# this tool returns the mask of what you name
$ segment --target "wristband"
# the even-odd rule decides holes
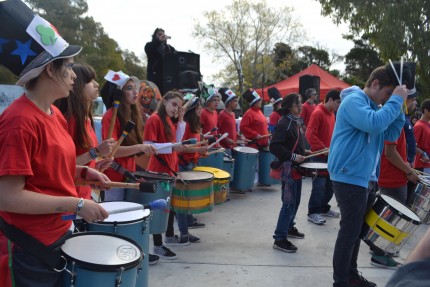
[[[79,175],[81,175],[81,179],[84,179],[85,180],[87,176],[88,168],[88,166],[83,166],[81,170],[81,174]]]
[[[84,199],[82,198],[80,198],[78,202],[76,207],[76,211],[75,214],[79,214],[79,213],[84,206]]]
[[[96,159],[97,157],[97,152],[95,148],[91,148],[90,150],[89,148],[89,153],[92,159]]]

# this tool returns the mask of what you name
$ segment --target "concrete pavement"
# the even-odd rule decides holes
[[[305,234],[305,239],[290,239],[298,248],[297,253],[286,253],[272,248],[273,242],[272,236],[275,228],[281,204],[280,184],[269,187],[254,187],[253,192],[242,194],[230,194],[230,202],[214,207],[213,212],[195,215],[198,219],[206,224],[206,228],[189,230],[192,234],[201,238],[201,242],[183,246],[168,246],[177,253],[177,259],[172,261],[162,260],[156,265],[149,267],[149,287],[175,287],[184,286],[191,287],[248,286],[252,287],[293,286],[313,287],[322,286],[332,286],[332,260],[334,245],[339,227],[339,218],[326,218],[327,222],[322,227],[307,221],[307,205],[311,188],[311,179],[305,178],[303,182],[302,197],[296,221],[296,227]],[[364,277],[380,286],[384,286],[394,271],[373,267],[370,263],[369,247],[362,242],[358,260],[358,266]],[[427,225],[421,225],[400,252],[400,257],[396,259],[402,263],[411,250],[427,229]],[[337,211],[337,205],[333,197],[331,204]],[[175,232],[179,232],[175,221]],[[152,251],[152,240],[150,250]]]

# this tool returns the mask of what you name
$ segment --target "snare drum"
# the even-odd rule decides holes
[[[369,246],[383,251],[389,254],[393,254],[400,250],[416,229],[417,229],[421,222],[417,215],[406,207],[406,206],[389,196],[385,195],[379,195],[373,205],[366,214],[364,219],[361,237]]]
[[[143,204],[148,204],[153,201],[159,199],[166,199],[168,203],[167,210],[171,209],[170,208],[170,201],[175,179],[167,174],[163,174],[144,171],[134,172],[135,177],[145,180],[154,182],[155,193],[149,193],[126,189],[125,198],[126,201],[138,203]],[[150,234],[161,234],[167,231],[168,217],[169,213],[162,210],[153,210],[150,223],[150,228],[149,230]]]
[[[299,167],[299,172],[302,176],[311,177],[328,177],[329,175],[327,167],[328,167],[327,163],[321,162],[305,162],[307,163],[302,163]]]
[[[250,147],[236,147],[232,149],[232,155],[235,160],[234,173],[234,179],[231,184],[231,187],[235,189],[244,191],[253,187],[254,183],[256,167],[258,156],[258,150]]]
[[[195,171],[202,171],[211,173],[214,176],[213,183],[214,201],[215,205],[219,205],[226,202],[229,191],[230,174],[227,172],[223,170],[215,168],[209,167],[196,167],[192,169]]]
[[[417,214],[421,221],[425,224],[430,224],[430,181],[420,176],[420,180],[416,186],[413,195],[411,198],[410,206],[411,210]]]
[[[208,155],[207,157],[202,157],[198,160],[197,165],[198,166],[203,166],[212,167],[216,168],[221,169],[223,168],[224,158],[224,152],[222,151]],[[211,148],[207,151],[209,152],[217,150],[219,150],[219,148]]]
[[[128,287],[135,286],[139,267],[141,263],[143,255],[142,250],[138,243],[123,236],[97,232],[74,233],[71,238],[67,239],[60,249],[62,254],[67,260],[67,274],[64,275],[64,287],[85,287],[89,286],[94,287],[119,286]]]
[[[137,285],[135,286],[144,287],[148,286],[149,248],[149,233],[150,209],[143,209],[143,205],[131,202],[104,202],[99,204],[108,211],[111,211],[136,208],[141,208],[140,210],[136,210],[108,215],[110,216],[103,221],[95,223],[87,223],[87,230],[92,231],[97,231],[111,233],[121,235],[136,241],[143,248],[144,256],[142,270],[138,272]]]
[[[172,206],[174,211],[187,214],[197,214],[211,211],[213,209],[214,201],[214,197],[212,181],[214,177],[212,173],[199,171],[185,171],[183,172],[179,172],[173,189],[172,200]]]

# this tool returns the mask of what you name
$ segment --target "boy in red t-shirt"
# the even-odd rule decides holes
[[[219,134],[229,133],[228,137],[221,141],[220,144],[223,148],[225,148],[227,153],[231,156],[231,149],[236,146],[237,136],[238,138],[237,132],[235,116],[234,111],[237,107],[238,103],[238,97],[230,89],[226,88],[221,88],[219,91],[222,97],[225,106],[224,110],[220,112],[218,119],[218,130]]]

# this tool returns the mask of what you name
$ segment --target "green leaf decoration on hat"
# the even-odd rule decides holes
[[[206,84],[204,82],[201,91],[201,97],[206,101],[208,97],[212,96],[213,94],[217,92],[214,85],[212,84]]]
[[[56,41],[57,40],[55,31],[50,27],[47,27],[42,25],[38,25],[36,28],[36,30],[39,34],[41,37],[41,42],[45,45],[47,46],[54,45]]]

